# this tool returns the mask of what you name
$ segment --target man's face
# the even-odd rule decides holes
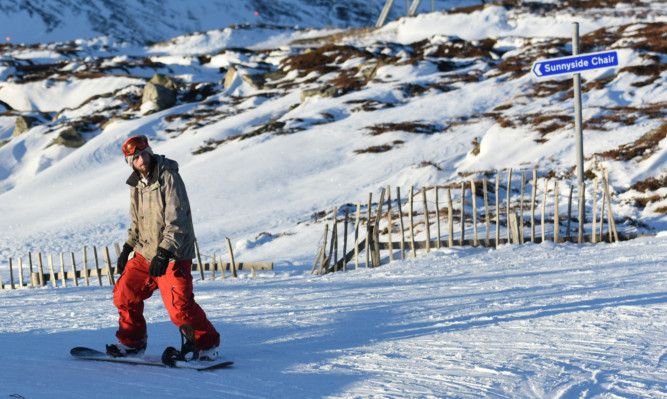
[[[138,151],[138,153],[134,155],[133,164],[134,169],[136,170],[144,177],[149,174],[150,156],[148,152],[141,150],[143,151]]]

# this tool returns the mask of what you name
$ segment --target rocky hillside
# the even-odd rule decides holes
[[[259,24],[321,28],[327,26],[343,28],[370,26],[375,25],[384,5],[385,1],[335,0],[283,0],[279,1],[263,0],[238,1],[220,0],[159,1],[153,0],[94,0],[90,1],[68,0],[5,0],[0,5],[0,21],[3,42],[7,37],[11,42],[32,44],[43,42],[63,41],[104,36],[127,42],[138,43],[160,42],[183,34],[223,28],[230,25]],[[432,6],[437,10],[483,3],[476,0],[435,0]],[[406,3],[401,0],[395,2],[388,16],[389,21],[407,14]],[[431,2],[422,1],[416,13],[431,11]]]
[[[4,196],[102,135],[116,122],[135,121],[156,140],[189,143],[179,147],[193,164],[221,151],[241,151],[249,145],[287,136],[330,131],[347,132],[348,140],[334,151],[342,151],[350,165],[369,159],[391,159],[393,167],[371,173],[360,189],[385,181],[419,185],[448,184],[469,176],[488,176],[510,167],[519,170],[539,169],[541,175],[570,179],[574,174],[572,80],[568,77],[540,81],[531,76],[531,66],[537,59],[571,55],[570,21],[583,15],[581,52],[617,49],[622,60],[618,68],[583,74],[587,177],[600,175],[601,165],[611,169],[614,186],[623,207],[622,216],[632,225],[650,229],[651,224],[662,223],[667,212],[666,105],[667,28],[664,22],[664,6],[640,1],[600,2],[501,2],[403,18],[380,29],[304,29],[269,26],[237,26],[180,36],[145,47],[102,38],[26,45],[0,44],[0,188]],[[565,35],[525,35],[529,28],[564,19]],[[348,194],[315,206],[320,208],[357,199]],[[21,162],[34,152],[42,152],[38,166]],[[490,21],[488,26],[465,30],[481,20]]]

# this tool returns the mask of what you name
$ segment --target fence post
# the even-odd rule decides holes
[[[515,244],[520,244],[520,236],[518,226],[518,218],[516,214],[517,213],[511,212],[508,218],[509,223],[511,226],[512,238],[511,242]]]
[[[500,186],[500,174],[498,172],[496,176],[495,195],[496,199],[496,249],[499,247],[500,243]]]
[[[487,185],[487,181],[486,177],[482,179],[485,210],[485,223],[486,227],[485,244],[488,248],[490,245],[490,224],[489,213]]]
[[[571,218],[572,202],[573,196],[574,184],[570,184],[570,190],[568,204],[567,228],[566,233],[566,240],[570,241],[569,240],[571,236]]]
[[[104,246],[106,247],[103,247],[104,253],[105,263],[107,267],[107,273],[110,285],[115,286],[115,280],[113,274],[113,269],[112,269],[108,247]]]
[[[541,211],[541,232],[542,236],[541,237],[543,243],[546,239],[545,224],[546,202],[547,200],[548,182],[548,178],[545,177],[544,186],[543,199]]]
[[[322,255],[322,251],[321,248],[318,252],[315,262],[311,270],[311,274],[313,274],[319,263],[321,259]],[[224,277],[223,278],[224,280]]]
[[[326,255],[326,248],[328,232],[328,224],[325,225],[324,237],[322,247],[322,249],[320,250],[314,265],[311,271],[312,275],[315,271],[319,262],[320,262],[324,263],[324,259]],[[319,273],[319,268],[318,270],[318,275]],[[231,265],[230,268],[231,270]]]
[[[464,180],[461,184],[461,209],[460,213],[461,217],[461,227],[460,244],[461,246],[465,245],[465,182]]]
[[[4,282],[3,284],[1,273],[0,274],[0,290],[4,290]]]
[[[534,168],[533,173],[531,200],[531,242],[535,243],[535,207],[536,199],[537,177],[537,170]]]
[[[23,277],[23,270],[22,257],[19,257],[19,288],[23,288],[24,284]]]
[[[86,286],[89,286],[90,284],[89,280],[89,276],[87,264],[87,248],[85,245],[83,248],[83,263],[82,272],[84,276]]]
[[[99,261],[97,251],[95,246],[93,246],[93,250],[94,256],[95,267],[97,275],[99,286],[101,286],[103,285],[101,273],[99,266]]]
[[[114,246],[117,258],[120,257],[121,251],[119,244],[116,242],[115,241]],[[120,274],[119,273],[121,272],[118,270],[118,266],[114,267],[114,273]]]
[[[334,234],[333,232],[332,238],[334,247],[333,248],[333,254],[332,258],[334,263],[333,264],[334,271],[338,272],[337,268],[338,254],[338,239],[337,222],[337,218],[338,208],[334,206],[333,215],[333,219],[332,223],[334,227],[333,228]]]
[[[347,250],[348,232],[349,210],[346,206],[344,224],[344,230],[343,251],[343,271],[347,271],[346,264],[347,266]],[[254,268],[253,270],[253,275],[254,273]]]
[[[439,198],[438,194],[439,188],[437,184],[434,186],[435,196],[436,218],[437,236],[436,245],[438,249],[442,247],[441,240],[441,232],[440,217]]]
[[[213,252],[212,263],[210,268],[211,274],[210,280],[215,280],[215,274],[216,260],[216,256],[215,252]]]
[[[322,269],[321,270],[319,274],[323,274],[321,273],[324,272],[324,274],[328,273],[330,263],[332,259],[335,255],[335,249],[334,249],[336,237],[337,237],[337,226],[334,224],[332,224],[331,239],[331,241],[329,249],[329,255],[326,259],[326,263],[324,264],[324,268]]]
[[[618,236],[612,209],[611,198],[610,194],[609,185],[608,170],[605,169],[605,193],[607,197],[608,211],[608,220],[609,220],[608,224],[610,228],[610,243],[611,241],[611,235],[613,231],[614,241],[618,243]]]
[[[472,212],[473,220],[473,246],[478,246],[479,244],[478,240],[477,219],[477,209],[476,192],[476,188],[474,178],[471,178],[471,188],[472,200],[473,214]]]
[[[74,276],[73,275],[74,280],[74,285],[78,287],[77,269],[76,269],[74,253],[72,251],[71,254],[72,269]]]
[[[402,216],[402,204],[400,192],[400,187],[396,187],[397,199],[397,204],[399,213],[400,227],[401,238],[400,245],[401,255],[401,259],[405,259],[405,240],[404,236],[405,232],[404,229],[404,225]]]
[[[524,204],[525,182],[525,173],[522,172],[521,177],[521,188],[520,205],[519,230],[519,234],[520,244],[524,244]]]
[[[33,271],[33,267],[32,260],[31,252],[28,253],[29,267],[30,273],[32,276]]]
[[[13,271],[12,258],[9,258],[9,264],[10,282],[10,286],[12,290],[16,288],[15,287],[13,277]]]
[[[598,179],[599,178],[595,177],[594,182],[593,200],[592,219],[592,233],[591,237],[592,243],[596,243],[597,242],[596,237],[597,232],[596,229],[596,221],[597,214],[596,216],[597,199],[598,183]]]
[[[579,220],[578,239],[578,243],[582,243],[583,239],[585,219],[585,183],[583,180],[579,185],[578,190],[579,188]]]
[[[377,21],[375,27],[378,28],[383,26],[385,21],[392,6],[394,2],[394,0],[387,0],[380,15],[380,16]]]
[[[46,285],[44,276],[42,259],[41,254],[41,252],[38,253],[38,258],[39,278],[40,286],[44,286]],[[51,275],[52,281],[55,284],[53,277]]]
[[[64,265],[64,257],[62,252],[60,252],[60,256],[61,274],[61,280],[64,288],[65,287],[66,289],[67,286],[65,270]]]
[[[557,179],[555,182],[555,201],[554,210],[555,208],[554,215],[554,241],[555,243],[559,243],[559,189],[559,183]]]
[[[356,218],[355,222],[354,235],[354,240],[355,262],[355,269],[356,271],[359,267],[359,253],[358,240],[359,236],[360,216],[360,212],[361,207],[360,202],[357,202]],[[326,232],[325,235],[326,237]]]
[[[388,208],[387,213],[388,231],[389,251],[389,262],[393,262],[393,251],[392,228],[392,219],[393,219],[391,203],[391,194],[390,185],[387,185],[386,191],[387,193],[387,204]]]
[[[371,220],[372,196],[372,192],[370,192],[368,202],[368,212],[366,228],[365,256],[366,268],[369,268],[370,260],[370,255],[371,233]]]
[[[49,264],[50,278],[52,283],[52,287],[55,288],[57,287],[57,279],[54,270],[52,255],[50,253],[47,257],[48,263]],[[41,252],[40,254],[40,264],[41,262]]]
[[[410,226],[411,244],[411,248],[414,259],[416,256],[416,252],[414,234],[413,211],[413,188],[411,185],[409,193],[409,222]]]
[[[229,238],[226,238],[226,242],[229,253],[231,270],[232,276],[234,278],[238,277],[232,249],[231,243]]]
[[[382,188],[378,208],[377,214],[374,225],[373,232],[373,239],[374,243],[373,254],[373,263],[374,267],[381,266],[381,261],[379,239],[379,225],[382,211],[384,203],[385,194],[386,194],[385,188]]]
[[[410,221],[410,249],[412,249],[412,257],[415,258],[417,257],[417,247],[415,244],[415,235],[414,212],[414,191],[411,185],[410,187],[410,199],[408,207],[409,207],[410,216],[408,220]]]
[[[430,251],[430,226],[428,210],[426,195],[426,189],[425,185],[422,189],[423,205],[425,216],[426,239],[426,252],[429,253]]]
[[[420,4],[421,0],[413,0],[409,9],[408,14],[409,16],[415,15],[416,12]]]
[[[606,181],[603,175],[602,184],[602,200],[600,218],[600,224],[599,241],[603,243],[604,218],[606,201],[606,194],[604,186],[605,188]]]
[[[507,225],[507,239],[508,243],[510,242],[511,238],[511,228],[510,224],[509,219],[511,204],[511,192],[512,172],[512,168],[509,168],[508,174],[507,193],[506,215]]]
[[[447,188],[448,206],[448,247],[450,248],[454,246],[453,241],[453,206],[450,188]]]
[[[36,272],[34,272],[30,274],[31,279],[30,286],[35,287],[39,286],[39,274]],[[2,285],[1,280],[0,282],[0,286]],[[2,289],[2,287],[0,287],[0,289]]]
[[[198,268],[200,275],[200,280],[203,281],[204,279],[204,271],[199,250],[197,241],[195,239],[194,245],[195,249],[195,253],[197,261]]]

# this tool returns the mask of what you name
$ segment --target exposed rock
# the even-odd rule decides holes
[[[142,108],[148,107],[148,104],[152,104],[152,109],[156,109],[160,110],[169,108],[176,104],[177,86],[170,78],[162,74],[157,74],[144,86],[142,98]]]
[[[81,146],[85,144],[85,141],[79,132],[78,132],[72,127],[67,127],[59,133],[58,137],[53,140],[52,145],[55,144],[63,145],[63,146],[71,148],[76,148]]]
[[[150,81],[151,83],[159,85],[171,90],[175,91],[179,90],[176,84],[167,76],[163,74],[155,74],[153,78]]]
[[[35,117],[20,115],[15,122],[15,126],[14,131],[12,137],[16,137],[23,133],[27,131],[35,125],[39,124],[40,120]]]
[[[149,82],[144,88],[142,98],[142,107],[148,103],[152,103],[154,109],[166,109],[176,104],[176,92],[163,86]]]
[[[241,78],[246,82],[256,89],[260,90],[264,89],[265,79],[262,75],[258,75],[246,73],[247,74],[241,74]]]
[[[377,74],[380,65],[376,62],[372,62],[374,63],[365,63],[360,67],[361,73],[361,74],[366,80],[370,80],[374,79]]]
[[[279,70],[274,71],[265,73],[264,76],[265,80],[275,81],[280,80],[286,77],[287,76],[287,72],[279,69]]]
[[[237,70],[235,66],[234,65],[230,65],[226,72],[223,83],[223,87],[226,89],[230,87],[235,79],[237,74]]]
[[[338,95],[338,91],[336,87],[329,85],[318,88],[305,90],[301,92],[301,102],[304,103],[307,98],[313,96],[330,97],[334,97]]]
[[[253,74],[246,71],[241,68],[237,65],[231,65],[227,70],[223,82],[223,87],[226,89],[230,87],[238,75],[244,81],[254,88],[260,90],[264,89],[264,87],[266,80],[265,74]]]

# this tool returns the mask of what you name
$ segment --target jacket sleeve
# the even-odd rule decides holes
[[[137,197],[136,192],[137,188],[133,186],[130,190],[131,198],[130,204],[130,208],[131,224],[128,230],[128,238],[126,243],[134,248],[138,242],[137,214],[137,208],[136,199]]]
[[[185,236],[189,233],[188,231],[190,224],[191,212],[185,186],[178,172],[168,171],[164,175],[163,185],[164,201],[164,228],[161,241],[159,246],[169,251],[177,257]]]

